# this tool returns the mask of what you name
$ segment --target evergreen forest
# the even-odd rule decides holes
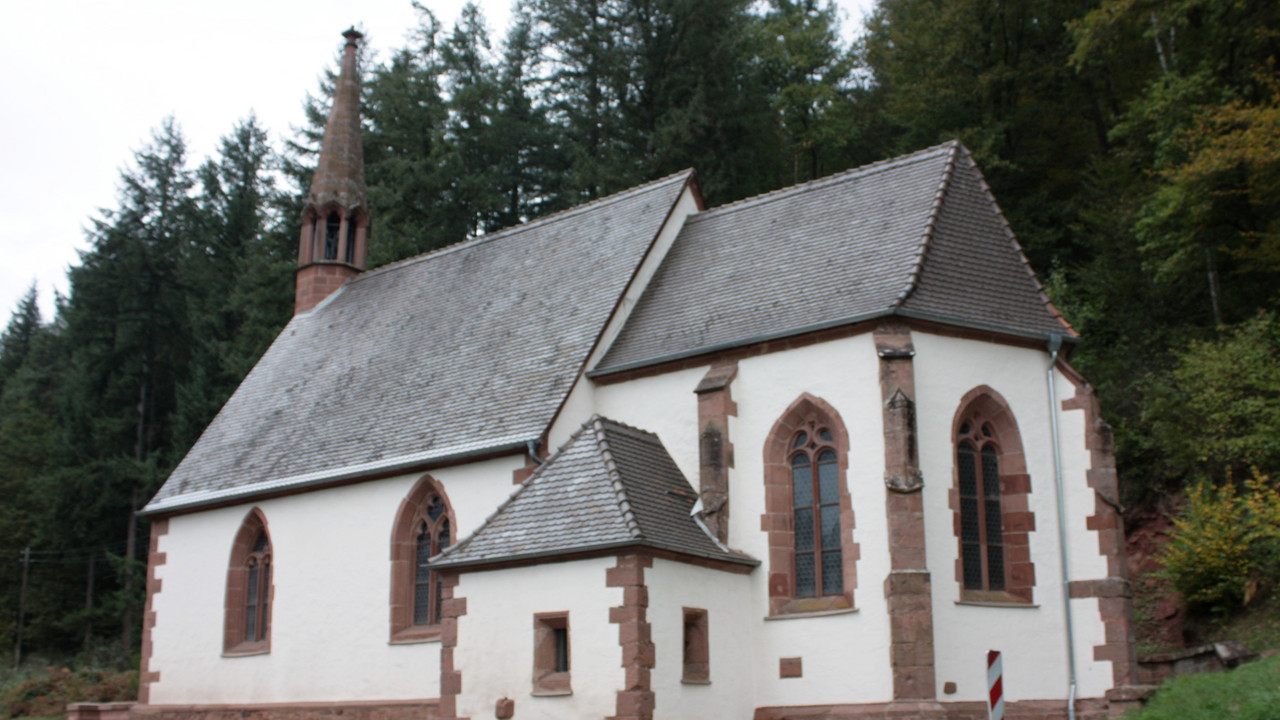
[[[413,38],[387,56],[362,60],[364,147],[372,231],[370,266],[377,266],[510,226],[692,166],[712,207],[957,138],[972,151],[1053,302],[1084,338],[1070,360],[1097,388],[1115,436],[1125,507],[1142,508],[1184,493],[1266,492],[1280,476],[1280,63],[1280,4],[1272,0],[879,0],[855,42],[843,41],[832,5],[815,0],[519,0],[510,28],[498,37],[474,6],[446,28],[422,5]],[[303,97],[310,123],[278,144],[251,114],[228,130],[212,158],[188,158],[178,119],[165,119],[122,169],[118,203],[92,215],[89,242],[52,317],[41,317],[34,290],[11,312],[0,343],[0,647],[55,659],[112,646],[128,658],[139,647],[149,528],[136,516],[292,314],[298,226],[341,49],[336,38],[328,79]]]

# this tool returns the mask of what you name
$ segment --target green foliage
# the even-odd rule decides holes
[[[1216,489],[1206,484],[1196,485],[1189,490],[1187,507],[1174,521],[1176,530],[1161,556],[1164,572],[1190,607],[1226,612],[1236,609],[1242,601],[1251,600],[1262,575],[1275,576],[1280,558],[1280,491],[1264,476],[1256,474],[1245,485],[1245,492],[1242,496],[1230,482]]]
[[[1276,716],[1276,708],[1280,706],[1280,657],[1271,657],[1220,673],[1195,674],[1177,677],[1165,683],[1147,705],[1140,710],[1125,716],[1130,720],[1221,720],[1227,718],[1234,720],[1273,720]]]
[[[41,321],[37,300],[36,287],[33,285],[14,311],[8,324],[0,338],[0,390],[6,382],[20,368],[30,352],[32,342],[40,329]]]
[[[1091,160],[1107,150],[1107,110],[1114,105],[1113,84],[1091,71],[1075,72],[1066,64],[1075,46],[1065,24],[1095,4],[1090,0],[1021,0],[993,3],[982,0],[879,0],[868,23],[860,54],[883,95],[883,112],[895,129],[892,150],[904,153],[954,138],[962,140],[981,164],[985,175],[1036,268],[1042,271],[1059,263],[1079,261],[1078,239],[1066,231],[1079,209],[1073,200],[1080,192]]]
[[[1177,363],[1151,390],[1144,413],[1149,422],[1153,440],[1161,450],[1167,471],[1177,477],[1207,479],[1257,466],[1271,473],[1280,468],[1280,323],[1271,312],[1263,312],[1217,339],[1190,342],[1185,348],[1173,354]]]
[[[118,207],[103,210],[90,232],[91,246],[71,273],[71,295],[60,303],[55,322],[42,326],[33,305],[15,316],[0,348],[0,366],[10,368],[0,391],[0,527],[5,561],[0,564],[0,634],[11,639],[16,630],[22,549],[31,548],[23,652],[65,655],[110,636],[128,644],[139,642],[145,561],[127,554],[130,529],[136,529],[134,551],[146,548],[146,527],[132,513],[146,501],[291,314],[296,212],[290,213],[270,178],[274,160],[264,131],[250,118],[224,139],[218,155],[193,172],[186,167],[184,142],[173,120],[166,122],[123,172]]]
[[[73,670],[65,667],[43,667],[39,668],[25,668],[0,677],[0,720],[11,718],[37,718],[65,716],[67,704],[79,702],[109,702],[132,701],[137,698],[138,672],[135,668],[126,671],[98,668],[82,668]]]

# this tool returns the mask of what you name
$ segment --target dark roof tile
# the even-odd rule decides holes
[[[967,151],[956,141],[719,208],[691,217],[596,372],[614,371],[884,315],[913,312],[947,322],[1019,334],[1072,333],[1044,296]],[[976,277],[993,292],[974,292]]]
[[[656,435],[594,415],[475,532],[437,558],[432,564],[445,569],[552,557],[622,546],[646,546],[679,554],[754,566],[758,561],[722,547],[691,514],[697,497]]]

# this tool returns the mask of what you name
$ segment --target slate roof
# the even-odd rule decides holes
[[[148,505],[145,512],[161,512],[474,454],[521,447],[540,437],[560,406],[635,271],[693,174],[687,171],[546,218],[359,275],[316,308],[293,318]]]
[[[656,435],[594,415],[472,534],[437,557],[431,564],[438,568],[456,568],[561,556],[603,549],[643,546],[690,556],[752,566],[759,562],[722,546],[691,514],[697,496]]]
[[[690,217],[623,329],[595,371],[595,375],[893,314],[1023,336],[1043,337],[1056,332],[1071,340],[1076,334],[1050,304],[967,150],[956,141],[911,154],[721,207]]]

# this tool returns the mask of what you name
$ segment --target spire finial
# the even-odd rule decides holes
[[[364,36],[352,27],[342,34],[347,40],[340,73],[335,85],[332,105],[325,130],[317,166],[308,200],[318,210],[331,203],[335,202],[348,212],[364,205],[365,193],[360,118],[360,79],[357,67],[357,41]]]
[[[343,32],[346,42],[315,172],[303,213],[303,226],[299,244],[299,264],[294,312],[304,312],[326,297],[346,280],[366,267],[368,232],[360,115],[360,78],[357,66],[358,41],[364,36],[353,27]]]

